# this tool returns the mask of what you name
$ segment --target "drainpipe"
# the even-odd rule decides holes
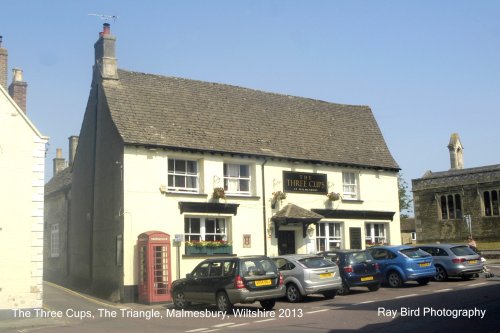
[[[262,188],[262,197],[263,199],[262,204],[263,222],[264,242],[264,253],[267,257],[268,250],[267,252],[267,231],[266,210],[266,203],[265,176],[264,166],[268,161],[266,158],[265,160],[261,165]]]

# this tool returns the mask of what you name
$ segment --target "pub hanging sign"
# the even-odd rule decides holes
[[[327,174],[309,173],[295,172],[287,171],[283,171],[283,186],[285,192],[306,193],[315,194],[327,194]]]

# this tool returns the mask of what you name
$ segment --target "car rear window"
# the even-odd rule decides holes
[[[276,266],[270,259],[261,259],[257,258],[255,259],[245,259],[240,262],[241,268],[241,274],[243,277],[254,276],[258,276],[273,275],[278,274]]]
[[[333,267],[335,264],[331,261],[322,257],[307,257],[309,258],[304,258],[299,260],[299,262],[308,268],[318,268],[329,267]]]
[[[414,258],[429,257],[430,255],[430,254],[418,248],[407,248],[409,249],[404,249],[400,250],[401,253],[410,258]]]
[[[463,245],[465,246],[458,246],[450,248],[451,251],[457,256],[464,256],[473,255],[477,255],[470,247]]]
[[[373,260],[373,257],[367,252],[356,252],[348,255],[347,260],[349,263],[354,264],[362,263]]]

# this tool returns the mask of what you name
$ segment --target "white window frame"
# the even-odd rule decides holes
[[[388,227],[387,223],[383,223],[365,222],[365,244],[377,245],[380,244],[388,244]]]
[[[250,196],[251,194],[251,180],[252,182],[251,173],[251,166],[247,164],[228,163],[224,163],[223,168],[223,173],[224,187],[225,193],[233,195]],[[248,171],[248,176],[241,176],[241,167],[246,167]],[[232,166],[233,170],[237,167],[238,168],[237,175],[233,174],[234,175],[229,175],[229,169]],[[241,190],[242,182],[248,182],[248,191]],[[232,182],[236,184],[236,189],[233,188],[228,184]]]
[[[213,241],[217,240],[228,241],[229,236],[229,219],[222,217],[209,217],[191,216],[187,216],[184,220],[184,235],[185,241]],[[216,228],[218,223],[224,224],[218,226],[222,231],[209,232],[207,225],[213,222]],[[200,224],[200,228],[199,232],[192,232],[192,225],[191,225],[194,220],[199,220]],[[189,228],[186,228],[186,223],[189,223]]]
[[[199,193],[199,162],[196,160],[192,160],[180,158],[168,158],[168,181],[167,179],[168,186],[168,191],[176,192]],[[194,187],[180,186],[176,186],[175,181],[176,177],[183,177],[185,185],[191,182],[187,180],[194,180]],[[176,162],[184,162],[185,166],[185,171],[177,171],[175,167]],[[196,172],[188,172],[188,162],[193,162],[196,168]],[[171,184],[171,176],[173,182]]]
[[[342,248],[343,244],[342,239],[342,222],[319,222],[316,227],[316,246],[318,251],[328,251],[332,250],[336,248]],[[324,247],[319,246],[323,243]]]
[[[50,255],[53,259],[60,256],[60,244],[59,229],[59,225],[60,224],[56,223],[50,225]]]
[[[342,199],[345,200],[359,200],[360,196],[359,195],[359,173],[351,171],[344,171],[342,172],[343,194]]]

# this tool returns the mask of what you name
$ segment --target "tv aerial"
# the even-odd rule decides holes
[[[96,16],[102,19],[102,20],[109,21],[113,20],[115,23],[118,18],[119,17],[115,15],[111,15],[101,14],[92,13],[87,15],[92,16]]]

